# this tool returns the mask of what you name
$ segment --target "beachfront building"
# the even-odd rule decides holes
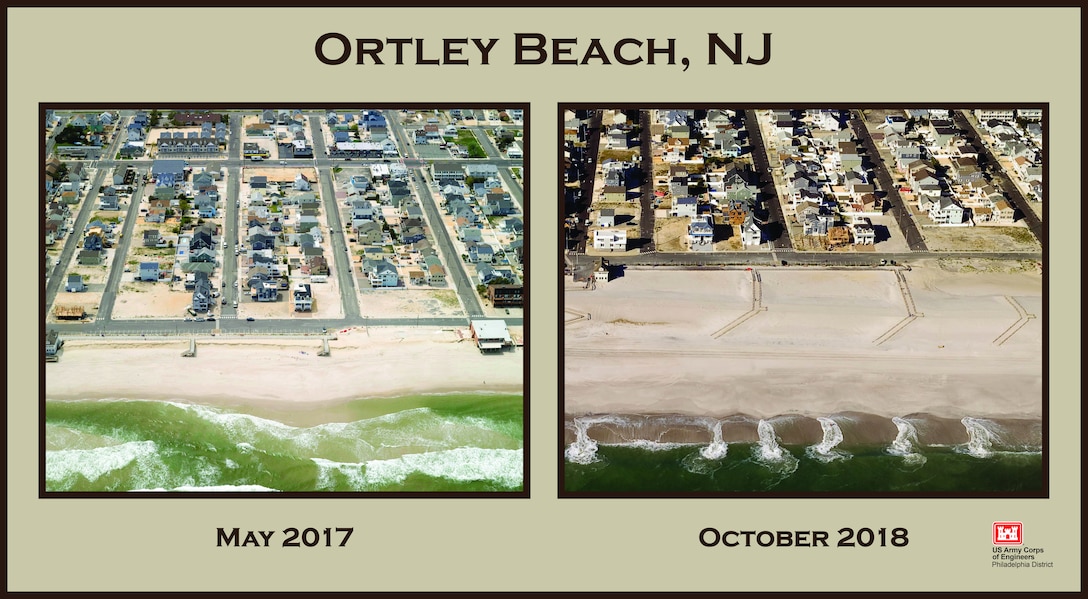
[[[598,229],[594,231],[594,240],[593,245],[594,249],[614,251],[617,250],[622,251],[626,251],[627,247],[627,235],[626,230],[604,229]]]
[[[49,329],[46,334],[45,345],[44,349],[46,357],[51,357],[55,356],[63,345],[64,341],[60,339],[59,333],[55,330]]]
[[[292,295],[295,311],[311,311],[313,306],[313,299],[310,284],[302,283],[296,283],[292,291]]]
[[[711,215],[704,215],[700,216],[692,216],[689,223],[688,230],[688,240],[692,249],[712,249],[713,243],[713,223]]]
[[[513,345],[505,320],[470,320],[470,329],[473,338],[481,352],[501,352],[506,345]]]

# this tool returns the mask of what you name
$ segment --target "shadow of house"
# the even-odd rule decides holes
[[[727,223],[723,224],[715,224],[713,227],[713,236],[712,240],[714,243],[730,239],[734,234],[734,227]]]

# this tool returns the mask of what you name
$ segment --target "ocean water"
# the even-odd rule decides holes
[[[502,394],[439,394],[394,398],[365,399],[303,411],[211,407],[197,404],[132,399],[106,400],[46,401],[45,480],[47,492],[201,491],[362,492],[507,492],[523,490],[523,396]]]
[[[883,419],[872,417],[803,418],[787,417],[767,421],[742,417],[724,419],[595,415],[568,421],[563,476],[565,492],[652,494],[663,493],[847,493],[1012,494],[1044,491],[1043,457],[1039,423],[999,422],[965,417],[958,421],[922,417]]]

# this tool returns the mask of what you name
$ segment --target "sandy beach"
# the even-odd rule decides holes
[[[520,349],[493,355],[481,355],[470,338],[461,341],[452,329],[357,327],[330,342],[331,356],[319,357],[320,339],[200,338],[196,357],[181,356],[189,340],[176,338],[163,341],[117,340],[67,340],[60,361],[46,365],[46,397],[50,399],[123,398],[172,400],[234,407],[248,405],[278,409],[301,408],[364,398],[469,391],[522,393],[523,355]]]
[[[932,262],[901,273],[910,292],[907,300],[893,270],[838,270],[773,268],[701,271],[627,269],[623,276],[589,290],[568,280],[565,296],[565,411],[569,417],[584,415],[684,415],[721,418],[738,414],[760,419],[786,415],[814,417],[856,413],[888,418],[916,414],[958,420],[964,417],[1039,420],[1043,403],[1043,317],[1042,276],[1035,270],[995,272],[951,272]]]

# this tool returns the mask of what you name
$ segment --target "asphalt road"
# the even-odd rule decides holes
[[[886,192],[886,198],[891,205],[890,211],[896,219],[909,248],[913,251],[928,252],[923,236],[908,207],[900,195],[898,189],[884,161],[880,158],[879,151],[874,142],[863,119],[856,111],[852,111],[853,118],[849,120],[850,125],[859,140],[865,148],[881,189]]]
[[[112,318],[112,312],[120,285],[120,280],[126,264],[125,258],[128,253],[128,249],[133,241],[135,225],[139,211],[140,199],[144,184],[136,184],[129,198],[129,207],[122,230],[123,232],[114,250],[114,256],[105,288],[96,317],[107,322]],[[93,200],[89,193],[87,201]]]
[[[341,303],[345,316],[352,318],[360,316],[361,309],[355,289],[356,283],[353,264],[344,233],[345,229],[341,221],[340,207],[337,202],[331,162],[327,157],[319,116],[309,116],[315,157],[313,161],[320,178],[321,197],[327,214],[329,233],[329,247],[333,254],[335,271],[338,278]]]
[[[758,118],[755,110],[745,110],[745,128],[749,132],[750,148],[756,173],[760,178],[760,192],[765,206],[768,212],[768,223],[780,223],[779,233],[775,238],[770,237],[771,230],[765,226],[764,231],[774,248],[793,249],[788,228],[774,182],[766,147],[759,124]]]
[[[641,206],[640,227],[640,238],[645,241],[639,251],[650,252],[655,250],[655,245],[653,233],[655,224],[654,209],[654,187],[652,151],[651,147],[652,137],[650,129],[651,121],[649,110],[644,109],[639,110],[641,166],[643,180],[640,187],[640,202]]]

